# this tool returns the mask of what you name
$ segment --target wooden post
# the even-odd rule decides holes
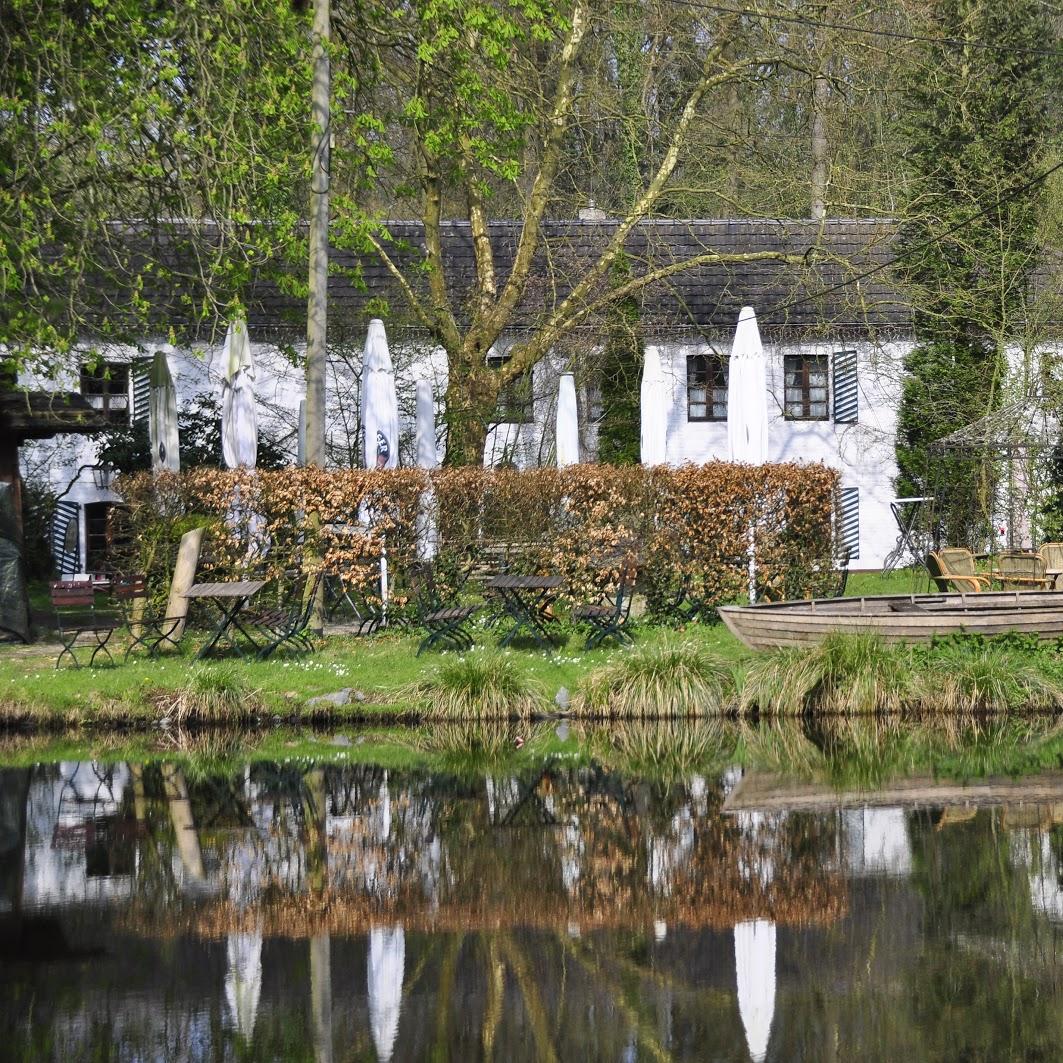
[[[205,528],[201,527],[185,533],[181,539],[171,584],[166,614],[166,618],[181,619],[170,637],[176,642],[182,637],[188,609],[188,599],[184,596],[194,583],[203,536]]]
[[[325,464],[325,389],[327,346],[327,299],[329,242],[330,65],[328,45],[330,35],[330,0],[314,0],[313,16],[312,161],[309,229],[309,282],[306,365],[305,446],[306,464],[323,468]],[[321,634],[324,623],[324,581],[318,585],[310,626],[313,632]],[[313,511],[307,515],[313,539],[320,525],[320,515]],[[308,561],[312,564],[317,560],[309,550]]]

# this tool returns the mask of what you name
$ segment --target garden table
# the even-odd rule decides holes
[[[533,576],[511,575],[499,575],[485,582],[484,589],[497,593],[504,611],[515,623],[500,641],[500,645],[508,645],[523,628],[534,641],[544,648],[551,648],[549,625],[553,620],[547,609],[556,599],[556,592],[564,583],[560,575]]]
[[[265,579],[227,582],[194,584],[183,596],[190,599],[204,599],[213,603],[221,615],[220,621],[209,639],[196,656],[197,660],[205,658],[213,649],[224,635],[239,657],[243,657],[243,652],[231,633],[234,627],[258,652],[259,644],[254,638],[239,622],[239,614],[249,600],[267,585]]]

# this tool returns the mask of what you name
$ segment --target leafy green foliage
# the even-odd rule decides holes
[[[598,428],[598,459],[608,464],[638,464],[641,454],[641,373],[643,357],[639,305],[632,296],[612,303],[607,312],[605,342],[601,360],[600,377],[602,415]],[[625,255],[613,266],[614,283],[622,283],[630,274],[630,265]]]
[[[911,177],[906,218],[899,233],[903,258],[895,271],[912,298],[917,336],[924,344],[908,358],[897,445],[899,494],[936,494],[949,542],[985,545],[998,474],[999,455],[985,447],[941,458],[927,450],[930,442],[987,414],[999,404],[1004,376],[1003,346],[1026,332],[1031,275],[1039,259],[1039,213],[1045,190],[1039,186],[1023,189],[1042,159],[1052,128],[1050,101],[1059,79],[1059,64],[1044,48],[1053,38],[1050,10],[1036,0],[1022,0],[1004,5],[987,0],[946,0],[927,9],[926,35],[936,40],[923,46],[920,59],[907,70],[903,119]]]
[[[185,469],[202,468],[219,468],[223,466],[221,440],[221,413],[219,403],[210,397],[200,397],[195,407],[182,409],[178,415],[181,468]],[[99,461],[122,473],[151,470],[151,456],[148,420],[142,419],[127,425],[117,425],[97,434]],[[265,469],[280,469],[290,465],[290,455],[274,437],[259,429],[257,467]]]

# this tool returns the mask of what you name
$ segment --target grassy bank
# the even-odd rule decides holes
[[[236,725],[252,727],[277,723],[396,722],[526,718],[562,712],[586,718],[645,719],[657,717],[799,714],[811,711],[850,714],[887,710],[974,711],[1053,709],[1063,703],[1063,673],[1054,649],[1025,644],[950,644],[930,649],[882,645],[871,639],[836,639],[811,650],[759,655],[748,653],[722,625],[691,625],[681,632],[637,623],[635,649],[583,649],[584,633],[574,632],[551,651],[520,649],[497,652],[495,631],[478,631],[479,648],[470,654],[416,654],[417,634],[387,632],[368,639],[333,636],[313,656],[197,663],[194,635],[180,653],[151,662],[138,657],[115,668],[54,669],[56,648],[49,644],[0,648],[0,726],[61,730],[73,727],[122,728]],[[903,573],[888,577],[859,573],[850,580],[851,594],[894,593],[921,589],[921,577]]]

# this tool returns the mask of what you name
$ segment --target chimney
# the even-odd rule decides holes
[[[589,199],[586,206],[579,209],[578,214],[579,221],[602,221],[607,220],[608,216],[606,212],[598,208],[595,203],[594,199]]]

